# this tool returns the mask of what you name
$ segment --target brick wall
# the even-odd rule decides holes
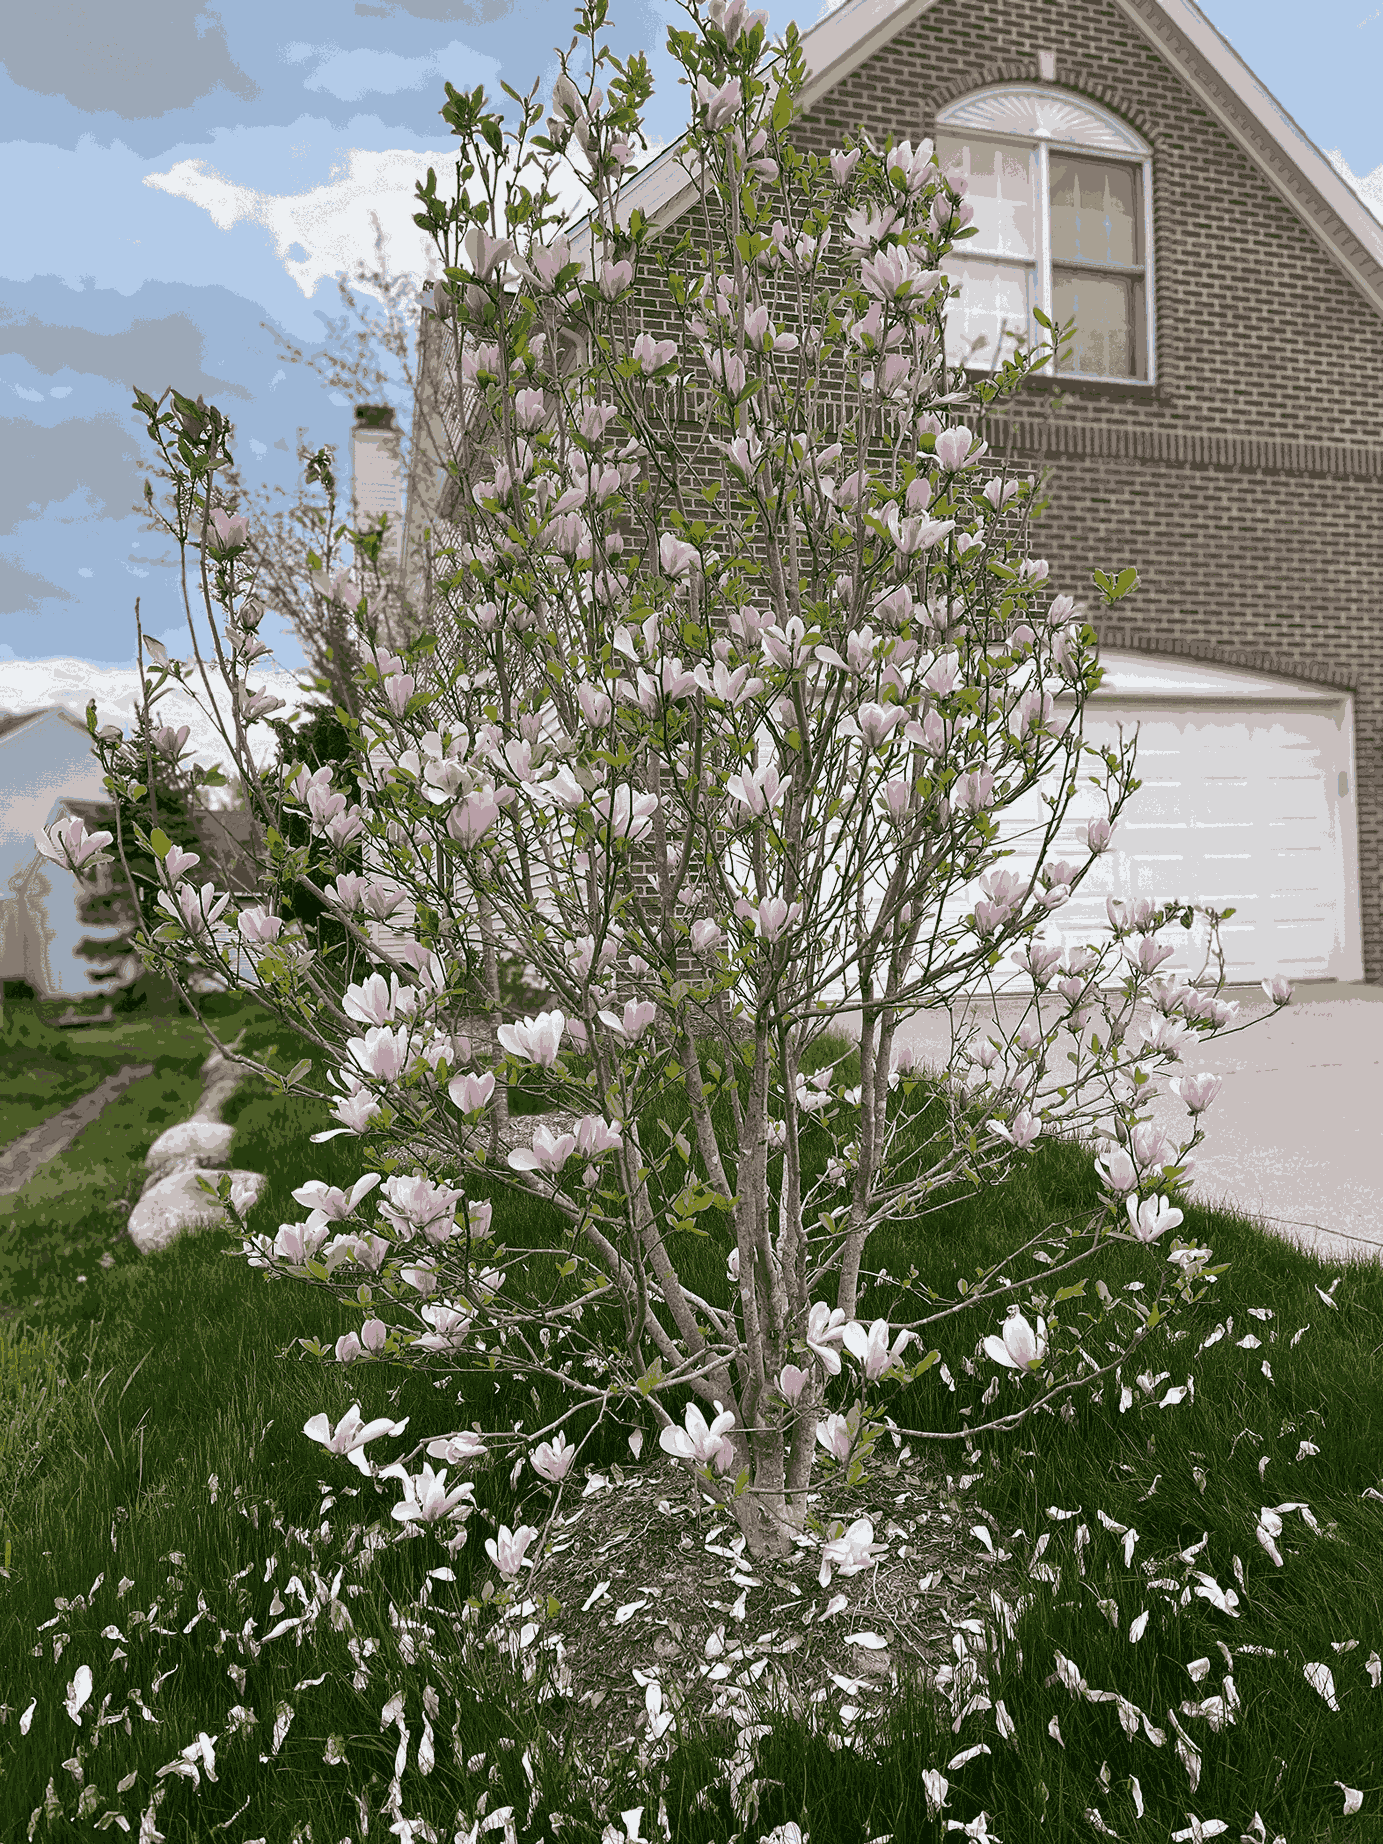
[[[1285,674],[1354,693],[1365,979],[1383,983],[1383,369],[1375,362],[1383,327],[1377,313],[1154,48],[1104,0],[940,1],[820,101],[799,132],[801,143],[824,151],[860,126],[876,138],[933,135],[939,108],[986,83],[1038,80],[1038,50],[1055,50],[1057,86],[1094,98],[1127,119],[1152,146],[1158,383],[1145,387],[1071,383],[1033,389],[1028,407],[985,430],[1023,468],[1049,467],[1049,509],[1034,535],[1059,587],[1089,597],[1092,568],[1136,563],[1143,588],[1097,624],[1106,644]]]

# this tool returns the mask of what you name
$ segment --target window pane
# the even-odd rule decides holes
[[[947,362],[952,365],[967,363],[988,370],[1012,356],[1016,339],[1026,342],[1030,333],[1033,271],[1018,266],[952,256],[946,259],[945,268],[952,281],[961,284],[961,297],[948,303],[945,312]]]
[[[1053,271],[1054,316],[1064,325],[1075,320],[1075,331],[1069,357],[1057,364],[1060,371],[1118,377],[1143,375],[1138,360],[1136,333],[1142,291],[1134,278],[1079,270]]]
[[[1075,259],[1099,263],[1138,264],[1141,260],[1139,235],[1138,176],[1134,168],[1055,154],[1050,156],[1052,247],[1054,260]]]
[[[1018,257],[1036,258],[1033,170],[1036,158],[1030,150],[970,136],[963,139],[942,135],[936,142],[936,161],[944,172],[959,155],[962,170],[969,183],[964,199],[974,207],[972,225],[978,227],[978,234],[959,246],[968,255],[979,252]]]

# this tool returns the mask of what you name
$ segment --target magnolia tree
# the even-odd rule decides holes
[[[718,2],[669,39],[696,101],[680,158],[696,203],[661,233],[621,198],[650,84],[642,59],[621,64],[598,46],[603,4],[580,15],[590,57],[564,56],[545,136],[535,91],[503,119],[450,88],[445,113],[461,142],[453,197],[419,188],[446,274],[434,300],[456,382],[456,473],[469,492],[433,613],[437,635],[391,653],[360,603],[357,747],[350,770],[256,772],[244,731],[265,700],[250,687],[255,601],[246,532],[217,503],[232,431],[216,410],[140,395],[150,433],[179,481],[179,540],[211,623],[199,670],[268,838],[259,902],[237,908],[154,829],[164,884],[142,940],[148,964],[253,988],[319,1049],[336,1133],[364,1138],[378,1167],[346,1193],[303,1175],[304,1221],[244,1240],[249,1261],[360,1301],[363,1324],[335,1352],[561,1384],[563,1412],[545,1428],[441,1434],[386,1469],[404,1483],[399,1519],[465,1527],[468,1459],[513,1448],[554,1484],[610,1406],[646,1405],[664,1447],[731,1509],[755,1555],[805,1542],[814,1465],[856,1483],[878,1430],[971,1441],[1097,1383],[1163,1318],[1203,1295],[1212,1251],[1175,1241],[1179,1198],[1215,1080],[1181,1083],[1192,1130],[1179,1146],[1151,1126],[1147,1100],[1184,1043],[1223,1028],[1236,1010],[1211,989],[1158,973],[1187,905],[1110,907],[1111,936],[1062,946],[1052,928],[1134,789],[1132,747],[1102,754],[1082,743],[1080,713],[1099,676],[1094,634],[1028,551],[1030,493],[971,431],[984,405],[1019,390],[1050,344],[976,384],[945,364],[946,259],[972,213],[927,142],[804,154],[792,138],[804,67],[795,32],[770,49],[763,15]],[[1044,1228],[957,1299],[899,1281],[893,1323],[856,1317],[872,1234],[1012,1170],[1042,1134],[1103,1134],[1103,1203],[1087,1221]],[[943,1083],[921,1083],[898,1036],[917,1009],[972,990],[1015,962],[1033,995],[1017,1035],[958,1045]],[[955,1315],[975,1308],[993,1374],[974,1425],[956,1436],[898,1429],[881,1396],[940,1364]],[[474,1180],[545,1201],[561,1226],[548,1257],[503,1247]],[[487,974],[499,946],[521,950],[557,1001],[537,1017],[502,1018]],[[1120,1241],[1146,1249],[1149,1280],[1140,1296],[1068,1277]],[[1084,768],[1103,802],[1076,864],[1048,856]],[[1034,870],[1013,870],[1002,815],[1036,788],[1045,803]],[[366,1442],[403,1428],[353,1416],[306,1431],[367,1471]],[[561,160],[585,176],[593,206],[579,236],[558,233],[552,201]],[[859,1085],[823,1066],[819,1038],[848,1014],[859,1023]],[[284,893],[298,884],[340,922],[329,943],[283,925]],[[705,1220],[728,1225],[729,1305],[703,1293]],[[859,1566],[873,1535],[865,1520],[828,1531],[822,1569]],[[501,1104],[516,1074],[547,1092],[552,1112],[510,1123]],[[500,1574],[516,1579],[532,1526],[492,1542]],[[138,768],[109,737],[99,743],[113,779],[138,784]],[[112,843],[67,831],[52,842],[74,862]],[[307,817],[310,845],[284,845],[283,815]],[[1058,1075],[1047,1070],[1058,1031],[1075,1043]],[[152,711],[173,667],[146,681]],[[302,1090],[309,1062],[275,1081]]]

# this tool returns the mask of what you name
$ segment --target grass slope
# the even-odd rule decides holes
[[[125,1821],[133,1838],[331,1841],[388,1835],[391,1780],[419,1837],[449,1840],[508,1806],[515,1836],[597,1840],[622,1811],[644,1805],[643,1832],[702,1844],[798,1822],[813,1842],[947,1839],[946,1823],[977,1820],[1002,1839],[1242,1834],[1304,1839],[1383,1837],[1383,1543],[1383,1281],[1375,1268],[1329,1269],[1235,1218],[1190,1210],[1184,1229],[1231,1264],[1194,1320],[1139,1347],[1143,1377],[1080,1402],[1073,1420],[1040,1416],[1004,1442],[984,1441],[964,1510],[1034,1568],[1009,1633],[996,1613],[987,1686],[972,1675],[975,1644],[961,1637],[949,1685],[905,1684],[886,1714],[851,1725],[835,1692],[807,1716],[776,1715],[744,1785],[758,1790],[756,1817],[737,1819],[714,1736],[679,1733],[596,1774],[562,1754],[558,1705],[501,1651],[468,1645],[492,1571],[481,1541],[498,1523],[543,1522],[546,1488],[481,1464],[468,1543],[450,1556],[433,1534],[406,1538],[389,1515],[398,1498],[306,1442],[301,1424],[319,1410],[410,1418],[407,1440],[471,1422],[502,1429],[534,1408],[507,1383],[473,1382],[459,1407],[448,1378],[367,1363],[319,1365],[294,1342],[358,1327],[364,1308],[248,1268],[231,1236],[203,1233],[147,1260],[127,1252],[83,1285],[70,1277],[108,1235],[111,1185],[129,1185],[160,1121],[115,1122],[64,1178],[62,1211],[28,1200],[0,1246],[47,1251],[8,1268],[22,1310],[0,1342],[0,1424],[20,1431],[0,1453],[9,1570],[0,1585],[0,1837],[78,1836]],[[1088,1208],[1096,1193],[1088,1159],[1053,1144],[1002,1194],[966,1200],[882,1240],[870,1258],[892,1274],[917,1269],[943,1294],[1042,1223]],[[318,1109],[247,1092],[237,1100],[235,1162],[270,1174],[253,1228],[301,1217],[288,1192],[308,1174],[348,1184],[362,1167],[354,1141],[308,1146]],[[970,1379],[953,1340],[954,1395],[935,1369],[887,1405],[902,1427],[958,1429]],[[497,1204],[499,1239],[539,1247],[552,1225],[530,1207]],[[709,1298],[726,1298],[723,1240],[683,1249]],[[201,1051],[177,1041],[155,1105],[174,1109]],[[1099,1270],[1114,1292],[1154,1270],[1146,1253],[1118,1247]],[[1277,1543],[1281,1568],[1255,1538],[1262,1508],[1288,1504]],[[859,1492],[881,1525],[891,1494],[886,1460]],[[585,1455],[597,1466],[629,1456],[614,1426]],[[64,1705],[83,1665],[93,1687],[76,1720]],[[893,1288],[865,1297],[860,1316],[889,1310]],[[1362,1809],[1345,1817],[1346,1787],[1362,1793]],[[966,1349],[995,1314],[956,1335]]]

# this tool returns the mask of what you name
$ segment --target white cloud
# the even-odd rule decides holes
[[[426,175],[430,156],[414,150],[375,150],[356,148],[333,171],[328,182],[295,194],[277,194],[234,182],[199,157],[181,160],[165,173],[150,173],[143,185],[184,199],[205,211],[219,230],[228,231],[241,221],[261,223],[271,234],[280,263],[305,297],[311,297],[320,281],[350,272],[373,241],[372,214],[377,215],[389,243],[391,265],[396,271],[425,277],[435,269],[435,254],[429,238],[413,224],[414,185]],[[297,244],[304,253],[300,258],[290,253]]]
[[[451,80],[473,88],[478,83],[494,84],[500,67],[499,61],[476,52],[458,40],[441,49],[414,58],[360,47],[348,50],[333,46],[310,47],[295,43],[289,50],[290,62],[302,62],[315,55],[322,59],[304,82],[305,89],[327,92],[344,101],[356,101],[369,94],[393,94]]]
[[[1337,172],[1355,192],[1374,215],[1383,222],[1383,163],[1367,175],[1359,176],[1353,172],[1339,149],[1327,150],[1327,156]]]
[[[76,658],[26,660],[0,659],[0,713],[19,712],[57,705],[84,722],[87,701],[95,698],[99,723],[113,723],[130,732],[139,695],[139,676],[133,667],[104,667]],[[185,692],[174,689],[156,707],[162,720],[175,726],[189,725],[188,745],[192,758],[207,768],[218,762],[229,768],[230,754],[210,715],[200,707],[206,703],[204,689],[199,705]],[[290,673],[271,670],[252,674],[253,689],[265,688],[285,700],[285,710],[273,714],[282,718],[307,703]],[[274,760],[277,742],[274,732],[262,723],[251,726],[249,739],[252,755],[260,767]],[[217,700],[224,714],[224,693]]]

